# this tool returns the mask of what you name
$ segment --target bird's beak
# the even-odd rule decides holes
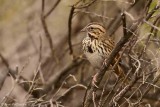
[[[86,27],[85,27],[80,31],[82,32],[86,32]]]

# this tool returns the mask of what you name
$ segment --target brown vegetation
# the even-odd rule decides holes
[[[77,1],[63,0],[29,0],[23,1],[19,0],[15,0],[15,2],[8,0],[2,0],[0,3],[1,7],[0,8],[1,15],[0,16],[0,72],[0,106],[9,107],[23,106],[70,107],[149,107],[153,106],[156,107],[160,106],[159,98],[160,94],[159,80],[160,54],[159,50],[160,44],[160,11],[160,0],[81,0]],[[95,70],[83,56],[81,42],[84,37],[80,31],[84,26],[91,22],[100,22],[105,26],[108,32],[107,33],[115,39],[116,45],[105,65],[100,71]],[[129,80],[127,84],[114,74],[108,67],[118,52],[121,54],[122,65],[126,73],[126,79]],[[92,85],[92,76],[98,71],[97,80],[98,88]]]

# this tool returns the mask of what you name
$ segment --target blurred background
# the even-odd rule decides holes
[[[86,89],[96,71],[83,56],[81,42],[85,36],[85,34],[79,31],[90,22],[98,22],[102,24],[106,27],[108,35],[112,36],[117,43],[123,35],[123,28],[121,18],[121,13],[125,11],[126,17],[127,29],[133,26],[136,22],[138,20],[145,17],[156,7],[156,11],[150,19],[150,23],[148,24],[142,21],[137,30],[132,43],[126,45],[132,46],[131,54],[137,58],[142,52],[142,50],[145,50],[141,58],[145,60],[141,66],[142,71],[150,72],[151,71],[157,71],[152,76],[151,80],[158,75],[160,61],[159,56],[159,33],[160,16],[159,9],[159,0],[79,0],[13,0],[0,0],[0,100],[1,106],[20,107],[33,105],[38,107],[38,105],[57,107],[81,107],[82,105]],[[138,105],[141,107],[160,107],[158,91],[151,90],[151,95],[147,96],[147,98],[142,101],[142,105]],[[151,33],[150,41],[146,43],[146,41]],[[108,88],[109,90],[113,85],[112,81]],[[122,105],[122,107],[126,107],[130,105],[127,103],[126,105]],[[155,90],[159,90],[158,84],[155,88]],[[132,100],[137,101],[137,97]],[[150,31],[153,27],[154,32]],[[151,97],[156,94],[155,98]],[[71,48],[68,44],[71,43]],[[127,55],[128,50],[124,56]],[[136,66],[138,64],[133,62]],[[144,47],[147,47],[146,51]],[[114,80],[115,76],[111,80]]]

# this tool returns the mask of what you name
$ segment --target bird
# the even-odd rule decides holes
[[[107,36],[107,32],[104,26],[101,24],[97,22],[94,22],[90,23],[81,30],[81,31],[86,33],[86,35],[84,39],[82,41],[82,48],[83,52],[87,59],[91,64],[94,68],[99,69],[103,66],[109,57],[109,56],[115,47],[115,43],[113,38],[108,35]],[[120,67],[120,63],[118,63],[116,67],[115,66],[113,72],[118,76],[124,77],[125,75],[121,66]],[[113,61],[110,66],[112,66],[112,68],[117,61],[120,55],[118,54]],[[96,82],[95,78],[94,77],[94,82]]]

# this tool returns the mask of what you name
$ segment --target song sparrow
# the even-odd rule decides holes
[[[110,54],[114,48],[115,46],[114,40],[110,37],[107,34],[105,29],[101,24],[97,23],[93,22],[95,23],[91,23],[87,25],[87,26],[82,29],[83,32],[84,30],[87,34],[85,38],[83,39],[82,44],[84,53],[87,58],[93,67],[98,68],[96,69],[100,69],[105,61],[107,60]],[[124,75],[123,71],[120,65],[119,64],[115,67],[114,71],[118,76],[123,75]],[[116,62],[117,58],[119,55],[118,55],[112,63],[111,66],[113,66]]]

